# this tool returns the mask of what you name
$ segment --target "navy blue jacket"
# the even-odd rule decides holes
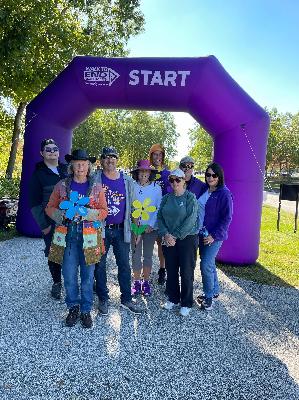
[[[205,183],[200,180],[192,175],[190,180],[187,182],[186,183],[186,189],[195,194],[196,198],[198,199],[200,195],[202,189],[205,185]]]
[[[50,170],[42,160],[36,164],[35,170],[30,180],[29,185],[29,203],[33,217],[39,226],[41,230],[46,228],[53,223],[50,218],[46,215],[45,210],[46,207],[54,187],[59,181],[67,176],[67,165],[59,162],[58,168],[59,175],[55,174],[51,169]]]
[[[228,230],[231,220],[232,220],[233,208],[232,194],[226,186],[217,188],[214,192],[212,192],[205,206],[205,214],[203,224],[206,228],[214,240],[221,241],[226,240],[228,236]],[[209,187],[206,183],[202,188],[199,198]]]

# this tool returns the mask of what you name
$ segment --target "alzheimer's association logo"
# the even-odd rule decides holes
[[[84,73],[84,78],[85,84],[95,86],[111,86],[120,75],[117,72],[110,68],[106,67],[86,67]]]

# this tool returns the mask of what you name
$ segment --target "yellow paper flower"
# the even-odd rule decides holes
[[[156,207],[151,205],[150,206],[151,200],[150,198],[146,198],[142,203],[138,200],[134,200],[133,203],[132,203],[135,209],[132,214],[133,218],[141,218],[141,220],[145,220],[143,221],[149,220],[149,213],[152,212],[156,211]]]

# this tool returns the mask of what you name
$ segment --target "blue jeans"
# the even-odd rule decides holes
[[[86,265],[83,249],[83,239],[82,232],[79,232],[75,235],[67,235],[63,261],[62,268],[62,274],[63,274],[66,297],[65,299],[68,309],[76,305],[80,305],[80,309],[83,314],[91,311],[93,303],[93,282],[95,265]],[[80,266],[81,288],[81,297],[79,293],[78,272],[78,266]]]
[[[124,232],[123,228],[111,228],[105,227],[105,238],[104,240],[106,252],[102,257],[99,263],[97,263],[95,267],[96,289],[97,294],[100,301],[105,301],[109,299],[109,291],[107,285],[107,279],[106,262],[109,249],[112,244],[112,246],[118,269],[118,279],[121,295],[121,303],[131,301],[132,298],[131,293],[131,272],[129,260],[130,243],[124,243]]]
[[[215,241],[210,245],[203,245],[203,240],[201,236],[199,238],[200,262],[200,268],[202,277],[203,289],[204,294],[208,298],[213,298],[213,294],[214,295],[219,293],[219,285],[216,267],[215,263],[215,259],[222,244],[222,241]]]

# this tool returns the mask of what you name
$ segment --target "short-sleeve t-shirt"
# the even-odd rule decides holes
[[[119,224],[124,222],[125,216],[126,197],[125,194],[125,184],[122,172],[119,178],[115,180],[110,179],[102,172],[102,185],[105,193],[108,209],[108,215],[106,221],[107,224]]]
[[[79,192],[78,193],[78,197],[81,198],[86,196],[88,190],[89,182],[87,181],[83,183],[79,183],[74,181],[72,181],[70,187],[72,192],[75,191]]]

